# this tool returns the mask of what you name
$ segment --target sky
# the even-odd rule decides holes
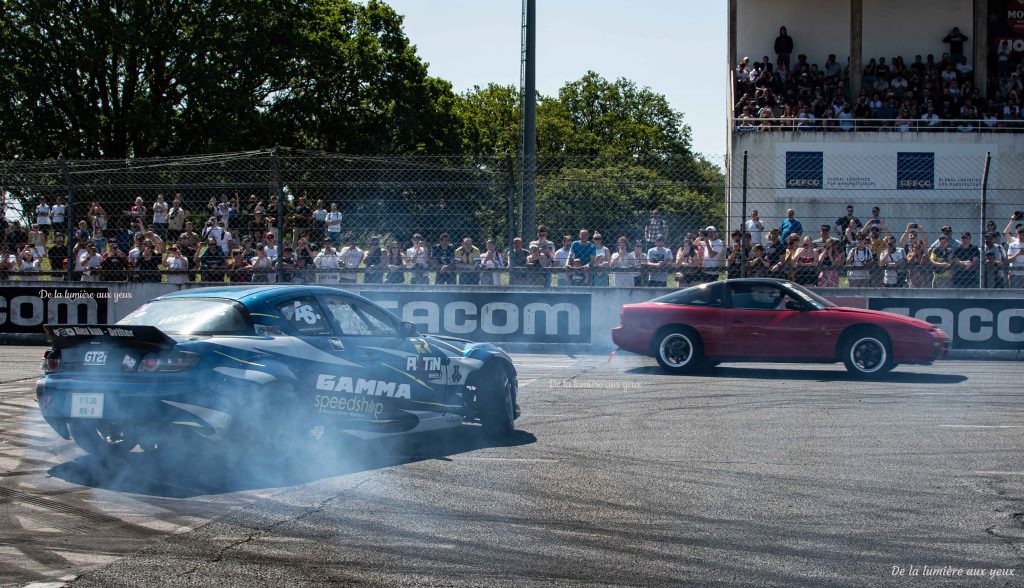
[[[691,127],[693,150],[708,155],[723,155],[726,148],[726,89],[729,67],[727,60],[727,2],[723,0],[537,0],[537,89],[543,95],[556,95],[559,87],[591,70],[610,80],[624,77],[665,96],[675,110],[684,113],[684,122]],[[422,59],[429,63],[430,75],[451,81],[457,93],[490,83],[519,86],[522,8],[522,0],[386,0],[404,19],[404,29]]]

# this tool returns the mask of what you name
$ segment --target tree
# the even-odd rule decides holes
[[[246,150],[275,144],[358,153],[451,151],[459,146],[453,109],[455,98],[447,82],[431,78],[401,29],[401,17],[379,0],[360,5],[350,0],[173,0],[149,3],[139,0],[62,0],[54,2],[0,0],[0,132],[0,158],[44,158],[63,153],[69,157],[122,157]]]

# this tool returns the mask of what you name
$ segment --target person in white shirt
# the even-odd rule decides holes
[[[337,252],[330,243],[326,243],[314,259],[313,262],[318,271],[318,283],[335,284],[340,282],[340,265],[341,259]]]
[[[563,247],[554,252],[554,267],[558,268],[556,285],[560,287],[569,287],[569,282],[568,276],[565,270],[570,254],[570,247],[573,239],[567,235],[563,237]]]
[[[763,243],[763,233],[765,228],[763,223],[759,217],[759,213],[756,209],[751,211],[750,219],[745,222],[746,231],[751,235],[751,244]]]
[[[57,198],[56,202],[50,209],[50,216],[53,230],[58,234],[63,234],[66,229],[65,225],[66,221],[65,214],[66,208],[63,202],[62,198]]]
[[[481,279],[480,283],[484,285],[501,285],[501,272],[497,271],[506,266],[503,255],[496,248],[496,243],[494,239],[488,239],[485,245],[485,249],[480,256]]]
[[[1009,277],[1008,286],[1011,288],[1024,288],[1024,227],[1017,228],[1017,237],[1009,241],[1006,259],[1009,264],[1008,277]]]
[[[326,220],[329,213],[327,209],[324,206],[323,201],[317,201],[316,208],[313,213],[313,230],[312,241],[315,243],[321,243],[326,237]]]
[[[721,270],[724,265],[725,255],[725,248],[723,242],[717,237],[717,229],[713,226],[708,226],[705,230],[705,235],[699,236],[695,243],[701,250],[703,260],[704,276],[704,280],[710,282],[717,281]]]
[[[36,258],[34,254],[34,250],[31,246],[27,246],[19,255],[17,259],[17,264],[16,268],[19,273],[24,275],[19,279],[38,279],[32,275],[39,272],[41,260]]]
[[[412,246],[406,249],[406,260],[407,266],[412,270],[409,284],[428,284],[429,282],[427,270],[429,266],[429,255],[428,250],[425,245],[423,237],[418,233],[412,236]]]
[[[267,255],[264,243],[257,243],[255,247],[256,256],[250,260],[250,267],[253,269],[252,282],[258,282],[263,283],[276,281],[276,276],[273,272],[274,261]]]
[[[163,194],[158,194],[152,208],[152,215],[154,230],[162,239],[166,239],[166,233],[168,226],[168,219],[169,207],[165,199]]]
[[[101,255],[97,252],[94,244],[90,242],[86,245],[86,249],[78,253],[76,261],[76,270],[81,271],[82,276],[81,281],[88,282],[99,281],[99,277],[94,272],[100,265],[102,259]]]
[[[267,232],[264,236],[263,244],[267,257],[273,260],[278,258],[278,247],[276,243],[276,238],[275,234],[271,232]],[[230,234],[225,231],[226,239],[231,239]]]
[[[620,236],[617,242],[617,250],[611,257],[610,267],[616,269],[613,273],[612,283],[616,287],[634,287],[635,281],[639,276],[639,271],[640,264],[635,255],[630,249],[630,245],[628,239],[624,236]],[[635,271],[625,271],[627,270],[637,270]]]
[[[177,245],[171,245],[167,256],[164,260],[164,266],[166,270],[166,283],[171,284],[184,284],[188,283],[188,277],[187,270],[189,266],[188,261],[185,257],[181,255]]]
[[[45,234],[50,232],[52,224],[52,210],[50,206],[46,204],[44,199],[40,198],[35,209],[36,213],[36,223],[41,231]]]
[[[351,236],[346,236],[345,241],[345,247],[340,253],[340,266],[345,269],[341,274],[340,279],[341,283],[356,283],[358,280],[358,269],[365,255],[359,247],[355,245]]]
[[[340,245],[341,235],[341,227],[342,215],[338,210],[337,204],[333,203],[330,206],[330,212],[326,215],[327,235],[333,245],[336,247]]]

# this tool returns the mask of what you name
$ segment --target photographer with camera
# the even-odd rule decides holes
[[[848,287],[869,287],[871,276],[871,271],[875,266],[875,257],[873,252],[868,245],[868,239],[866,235],[862,233],[856,236],[855,246],[849,253],[846,260],[846,265],[850,267],[847,274],[848,283]]]
[[[906,286],[906,273],[907,257],[904,249],[898,246],[897,242],[894,236],[890,234],[886,239],[886,251],[879,257],[879,263],[883,268],[883,287],[889,288],[902,287]]]
[[[689,287],[701,283],[702,277],[703,256],[702,252],[695,244],[694,234],[687,233],[682,244],[677,251],[675,261],[675,265],[678,270],[675,275],[679,288]]]

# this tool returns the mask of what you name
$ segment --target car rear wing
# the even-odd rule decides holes
[[[153,350],[166,350],[172,348],[177,342],[155,326],[143,325],[44,325],[44,330],[55,349],[65,348],[87,341],[99,341],[115,343],[122,346],[148,349]]]

